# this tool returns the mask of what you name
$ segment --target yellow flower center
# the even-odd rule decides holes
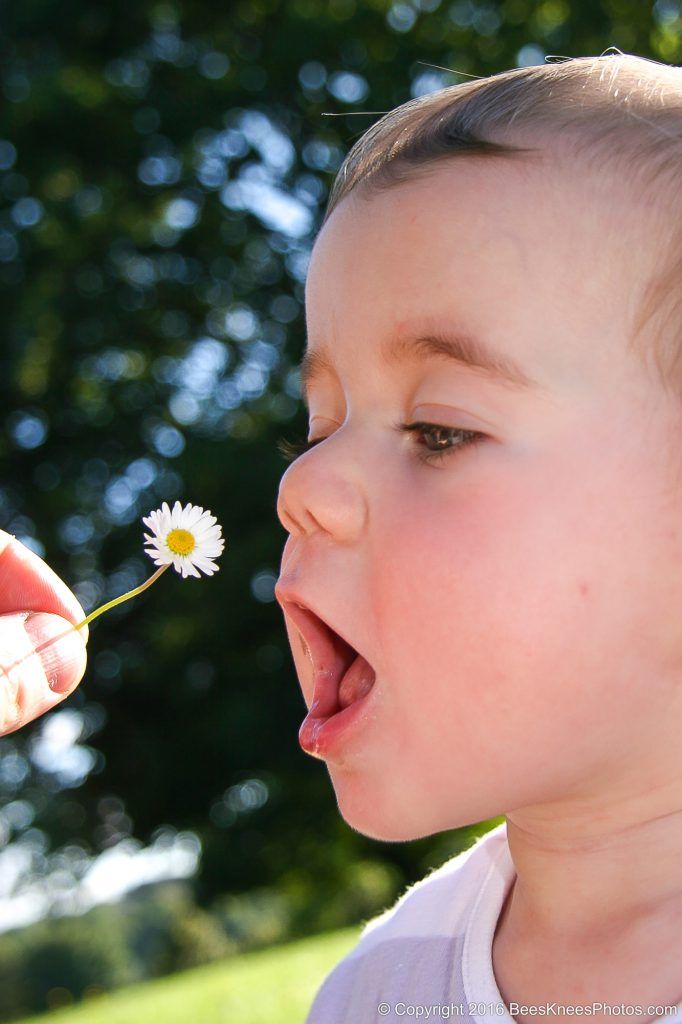
[[[192,533],[184,529],[177,528],[170,531],[167,536],[166,541],[168,547],[174,554],[183,556],[188,555],[192,552],[195,547],[195,539]]]

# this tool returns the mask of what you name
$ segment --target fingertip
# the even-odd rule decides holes
[[[15,536],[5,531],[0,530],[0,556],[4,552],[7,547],[14,541],[16,541]]]
[[[23,625],[35,651],[40,656],[49,688],[57,693],[64,694],[71,692],[83,678],[87,663],[87,655],[84,638],[74,625],[60,616],[42,612],[28,614]]]
[[[0,530],[0,613],[12,612],[19,608],[49,613],[63,617],[75,627],[84,621],[86,614],[79,601],[64,581],[41,557],[11,534]],[[80,631],[83,639],[86,643],[89,635],[88,627],[84,626]]]

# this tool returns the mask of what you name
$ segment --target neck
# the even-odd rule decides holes
[[[659,792],[657,807],[650,791],[630,798],[627,804],[584,808],[557,816],[546,807],[527,808],[507,815],[507,836],[516,876],[499,919],[493,943],[493,969],[504,1000],[538,1005],[546,1001],[588,1004],[595,1001],[617,1004],[679,1003],[682,998],[682,984],[679,977],[679,928],[682,917],[682,809],[659,811],[673,791]]]
[[[583,823],[566,821],[544,828],[541,819],[525,820],[512,814],[507,819],[507,837],[517,876],[513,891],[516,919],[523,922],[526,930],[549,939],[561,936],[564,940],[607,939],[611,934],[650,920],[652,915],[682,917],[682,810],[676,810],[662,816],[633,823],[593,821]]]

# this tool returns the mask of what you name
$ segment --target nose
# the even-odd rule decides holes
[[[322,530],[340,543],[352,543],[364,531],[367,515],[367,504],[359,464],[349,453],[340,436],[326,440],[299,457],[290,466],[280,481],[277,503],[277,514],[284,528],[292,535],[306,536]]]

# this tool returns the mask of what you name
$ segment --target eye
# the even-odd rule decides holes
[[[400,432],[408,433],[414,439],[417,450],[417,457],[422,461],[429,463],[436,462],[449,455],[453,454],[470,445],[478,443],[486,438],[485,434],[477,431],[417,421],[409,424],[397,423],[393,427]],[[435,447],[416,443],[419,437],[430,437]]]
[[[410,423],[394,423],[394,427],[397,431],[411,435],[415,442],[416,455],[421,461],[429,463],[440,461],[444,457],[485,439],[486,435],[477,431],[417,421]],[[290,441],[281,437],[277,443],[277,448],[287,461],[291,462],[327,438],[322,437],[311,440]],[[418,443],[416,439],[420,437],[429,437],[435,447]],[[459,443],[448,443],[456,440]]]

